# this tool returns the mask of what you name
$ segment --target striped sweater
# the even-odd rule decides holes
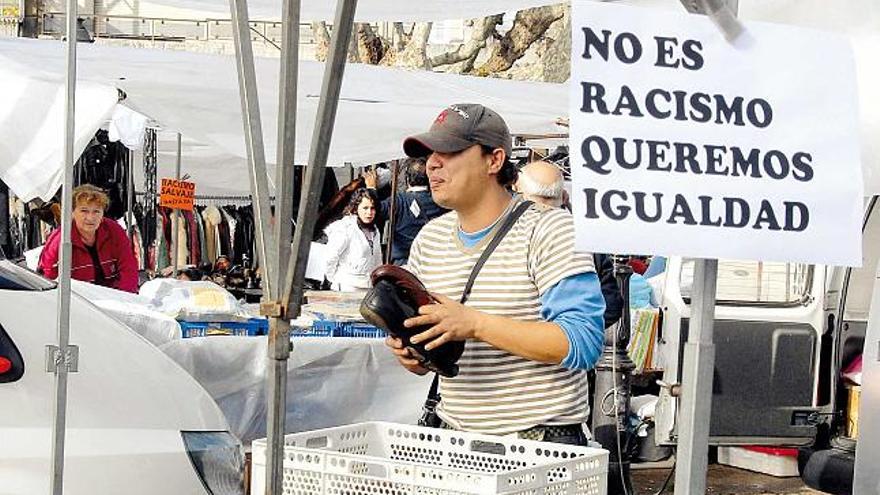
[[[587,415],[588,385],[585,371],[532,361],[493,347],[485,342],[469,340],[459,364],[461,373],[453,379],[441,378],[440,389],[442,400],[437,412],[443,420],[457,429],[490,434],[509,434],[539,425],[557,425],[582,423]],[[564,210],[533,205],[519,218],[490,257],[477,277],[467,305],[483,312],[528,321],[540,321],[541,295],[564,278],[581,273],[594,271],[591,254],[575,252],[573,218]],[[492,232],[471,248],[464,247],[458,235],[459,221],[454,211],[433,220],[422,229],[411,247],[409,268],[432,291],[459,301],[472,268],[502,222],[497,222]],[[513,200],[504,215],[514,207],[518,200]]]

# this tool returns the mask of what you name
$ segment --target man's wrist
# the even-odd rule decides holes
[[[492,315],[478,311],[476,311],[477,317],[475,318],[474,327],[472,331],[475,340],[486,341],[486,335],[488,328],[491,324]]]

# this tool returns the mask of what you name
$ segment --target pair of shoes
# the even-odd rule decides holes
[[[426,341],[414,344],[409,341],[411,337],[429,329],[429,325],[407,328],[403,324],[406,319],[417,316],[419,307],[436,302],[417,278],[406,270],[394,265],[381,265],[370,275],[374,286],[365,296],[360,305],[360,313],[366,320],[394,337],[402,340],[405,348],[428,369],[446,377],[455,377],[458,373],[458,367],[456,363],[463,353],[464,341],[450,342],[431,350],[425,349]]]

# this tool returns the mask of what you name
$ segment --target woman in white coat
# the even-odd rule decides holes
[[[331,283],[331,289],[342,291],[352,291],[371,288],[370,273],[382,263],[380,234],[375,224],[377,198],[374,191],[366,189],[359,189],[354,194],[346,209],[343,218],[332,223],[324,230],[328,238],[327,251],[326,277]]]

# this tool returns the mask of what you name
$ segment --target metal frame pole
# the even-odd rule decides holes
[[[269,381],[273,391],[268,428],[276,430],[268,437],[266,494],[278,493],[282,485],[283,435],[284,416],[286,409],[286,363],[289,352],[288,326],[279,321],[299,314],[303,291],[302,287],[312,234],[317,216],[317,206],[333,128],[356,4],[356,0],[338,0],[335,27],[348,25],[348,29],[334,29],[330,52],[326,66],[306,176],[305,194],[301,195],[294,245],[298,247],[289,258],[287,269],[282,272],[276,242],[282,243],[281,235],[275,240],[268,227],[269,211],[268,188],[252,49],[249,32],[246,0],[230,0],[244,129],[251,174],[251,189],[256,203],[255,207],[257,247],[264,267],[263,286],[264,299],[261,312],[272,317],[270,341],[270,357],[277,354]],[[293,158],[293,147],[279,142],[278,177],[282,179],[279,189],[279,201],[285,201],[284,192],[289,185],[284,180],[288,175],[285,168]],[[296,98],[295,83],[289,67],[282,65],[281,99]],[[296,116],[280,115],[279,139],[286,140],[294,135],[292,123]],[[298,15],[297,4],[286,5],[285,20]],[[293,311],[288,304],[295,285]],[[294,41],[290,35],[284,45],[289,48]],[[279,273],[284,273],[284,284],[272,283],[280,280]],[[277,233],[282,234],[286,229],[279,225]],[[299,29],[298,22],[286,29]],[[275,354],[272,349],[287,348]],[[278,293],[283,293],[281,300],[277,300]]]
[[[388,236],[387,241],[387,250],[385,260],[385,264],[390,264],[394,261],[392,254],[394,242],[396,223],[396,218],[398,213],[396,210],[396,200],[399,188],[399,160],[394,160],[391,164],[392,175],[391,190],[391,198],[389,212],[389,217],[386,221],[386,231]]]
[[[63,170],[61,217],[61,240],[57,315],[58,343],[57,349],[50,345],[47,351],[47,371],[55,371],[55,400],[53,416],[52,445],[50,492],[54,495],[63,494],[63,479],[65,444],[67,392],[69,366],[72,358],[69,347],[71,282],[70,281],[71,259],[72,168],[74,160],[74,150],[76,70],[76,30],[77,0],[67,0],[67,37],[66,41],[67,55],[66,95]]]
[[[172,236],[173,240],[173,252],[172,256],[173,262],[173,275],[175,279],[178,275],[179,271],[179,245],[180,217],[180,209],[173,209],[173,220],[172,224],[173,228]],[[178,131],[177,136],[177,144],[175,166],[175,178],[179,181],[181,177],[181,135]]]
[[[300,20],[300,0],[284,0],[282,8],[282,39],[279,90],[278,123],[278,141],[276,167],[276,217],[275,230],[279,263],[277,277],[279,286],[286,278],[286,263],[291,251],[295,156],[296,139],[297,87],[299,54]]]
[[[268,183],[255,71],[246,0],[230,0],[233,33],[245,140],[250,173],[249,175],[251,192],[254,200],[255,234],[258,254],[263,270],[262,285],[264,296],[272,299],[276,289],[273,281],[278,279],[275,274],[277,267],[277,252],[274,247],[273,236],[269,223],[270,213]]]
[[[695,261],[694,276],[694,288],[691,306],[691,321],[689,325],[688,341],[684,348],[682,371],[681,406],[678,417],[678,432],[675,480],[675,494],[702,495],[706,493],[710,426],[715,357],[715,347],[713,340],[718,263],[718,259],[700,259]],[[709,15],[730,43],[734,41],[745,29],[737,20],[738,0],[681,0],[688,10]]]
[[[294,250],[289,260],[282,304],[291,318],[299,316],[304,293],[303,285],[313,232],[318,215],[318,205],[332,136],[347,56],[348,45],[352,29],[357,0],[337,0],[337,5],[330,48],[324,70],[321,95],[311,142],[308,166],[306,170],[303,190],[296,224],[297,228],[294,237]]]
[[[267,451],[266,494],[273,495],[280,492],[282,484],[282,469],[284,438],[284,417],[286,413],[286,371],[290,348],[289,326],[278,317],[289,318],[299,316],[303,295],[303,284],[313,231],[318,214],[318,205],[332,134],[344,70],[351,28],[337,28],[352,25],[357,0],[338,0],[336,18],[322,85],[322,89],[301,196],[292,251],[285,270],[278,269],[285,274],[281,286],[282,295],[274,309],[279,313],[270,322],[269,350],[272,357],[271,396],[267,429]],[[282,85],[284,92],[290,89],[286,78]],[[299,23],[288,27],[299,30]],[[291,305],[291,292],[295,295]]]
[[[263,301],[269,305],[266,312],[270,316],[267,354],[269,373],[267,377],[270,402],[267,417],[267,428],[266,493],[271,494],[281,493],[283,478],[284,439],[286,412],[287,367],[290,350],[289,324],[286,313],[277,302],[280,288],[286,279],[287,263],[291,250],[296,134],[297,86],[298,73],[300,0],[284,0],[282,8],[282,40],[279,84],[278,139],[276,166],[275,248],[278,255],[272,285],[277,290]]]
[[[675,494],[702,495],[706,492],[706,481],[708,458],[708,444],[712,399],[712,390],[715,356],[715,347],[713,343],[714,310],[716,299],[716,286],[718,261],[713,259],[701,259],[695,261],[694,288],[691,307],[691,321],[689,325],[688,340],[685,346],[682,373],[681,404],[678,420],[679,431],[675,479]]]
[[[127,156],[128,160],[126,185],[127,189],[127,202],[126,223],[129,240],[134,247],[133,235],[134,231],[134,212],[133,212],[135,197],[134,176],[133,178],[135,154],[133,150],[128,150]]]

